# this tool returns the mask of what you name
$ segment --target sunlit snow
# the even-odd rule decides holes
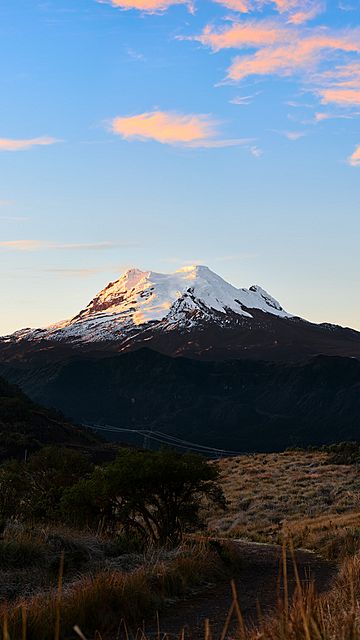
[[[292,315],[283,310],[279,303],[259,286],[237,289],[205,266],[191,265],[182,268],[171,274],[165,274],[133,268],[124,273],[119,279],[111,283],[98,293],[85,309],[72,319],[58,323],[44,330],[23,330],[14,334],[13,338],[71,340],[89,341],[102,340],[111,340],[126,336],[127,332],[151,323],[165,322],[164,330],[170,330],[177,326],[195,325],[199,318],[216,320],[220,313],[224,318],[230,312],[251,319],[251,310],[255,309],[283,318],[290,318]]]

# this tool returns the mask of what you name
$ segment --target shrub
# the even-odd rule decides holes
[[[217,484],[218,472],[215,466],[211,466],[201,457],[191,454],[180,455],[172,451],[150,452],[123,450],[118,455],[115,461],[105,467],[96,469],[88,480],[83,480],[65,492],[61,504],[63,515],[72,521],[96,525],[101,524],[111,530],[121,526],[126,536],[136,534],[144,540],[163,546],[169,543],[176,544],[181,540],[184,530],[197,528],[201,525],[200,510],[204,501],[213,502],[225,506],[224,494]]]
[[[62,494],[66,488],[74,484],[92,470],[92,464],[84,454],[66,448],[50,447],[45,447],[30,457],[28,462],[9,461],[0,466],[0,518],[16,517],[23,519],[52,520],[57,518],[59,514],[59,506]]]

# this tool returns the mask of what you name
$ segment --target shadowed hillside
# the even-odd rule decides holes
[[[74,426],[59,414],[34,403],[16,386],[11,385],[0,377],[0,460],[12,457],[21,458],[28,453],[34,451],[47,444],[66,445],[87,450],[95,448],[101,443],[94,435],[82,428]]]
[[[104,424],[124,427],[154,429],[210,446],[241,451],[276,451],[291,446],[315,445],[346,440],[358,440],[360,430],[360,363],[357,359],[319,356],[307,362],[288,364],[246,361],[202,362],[180,358],[174,359],[149,350],[141,350],[103,359],[80,359],[39,367],[19,369],[6,368],[7,376],[20,385],[34,400],[61,410],[72,419],[85,424]]]

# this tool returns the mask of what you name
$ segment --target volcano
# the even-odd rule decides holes
[[[5,359],[28,353],[44,352],[58,354],[69,350],[102,353],[132,351],[146,346],[167,355],[216,360],[245,358],[273,360],[297,360],[321,354],[360,357],[360,332],[330,324],[314,324],[287,312],[274,297],[257,284],[248,288],[236,288],[205,266],[191,265],[169,274],[165,274],[133,268],[127,271],[117,280],[110,283],[94,297],[88,305],[71,319],[59,322],[46,328],[24,329],[0,339],[0,352]]]

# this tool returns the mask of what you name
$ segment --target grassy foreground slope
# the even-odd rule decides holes
[[[210,515],[208,526],[219,535],[227,535],[231,537],[242,537],[256,541],[281,543],[284,533],[290,533],[295,546],[304,546],[315,549],[330,558],[344,557],[360,549],[360,476],[358,464],[334,464],[332,455],[324,451],[303,451],[299,450],[273,454],[257,454],[224,459],[216,463],[220,470],[220,479],[228,504],[228,510],[225,515],[221,513]]]
[[[230,507],[226,514],[213,510],[209,515],[208,531],[188,538],[178,548],[129,552],[122,539],[111,532],[99,536],[96,532],[67,530],[58,524],[34,526],[30,523],[8,523],[0,546],[1,584],[10,590],[0,608],[0,638],[39,640],[80,637],[71,629],[77,624],[87,639],[96,637],[108,640],[126,636],[122,620],[126,620],[132,630],[150,620],[168,604],[166,618],[168,622],[172,609],[178,620],[178,597],[185,598],[183,625],[187,623],[196,593],[204,602],[204,620],[200,617],[200,634],[192,638],[211,638],[205,624],[210,596],[224,605],[218,619],[226,620],[228,601],[219,599],[222,592],[227,590],[230,577],[240,576],[237,581],[239,602],[245,602],[254,578],[261,569],[259,593],[253,593],[253,610],[264,583],[272,584],[272,605],[255,631],[250,625],[245,609],[245,625],[242,630],[237,600],[233,606],[232,613],[235,621],[221,637],[242,640],[360,640],[360,535],[360,512],[358,502],[360,485],[356,455],[352,464],[339,464],[342,458],[331,453],[294,451],[280,454],[261,454],[221,460],[215,463],[220,468],[222,485]],[[298,589],[292,584],[291,537],[295,547],[306,546],[339,563],[340,572],[327,594],[316,595],[300,577]],[[277,543],[282,541],[287,540],[289,590],[285,589],[286,579],[278,562],[281,557],[281,547],[258,545],[259,541]],[[272,564],[261,563],[261,553],[273,554]],[[58,573],[63,558],[61,591],[57,591]],[[231,540],[223,540],[228,536],[251,541],[240,545]],[[244,559],[244,549],[257,561]],[[208,595],[209,582],[213,583],[213,591]],[[10,594],[17,582],[17,593]],[[296,600],[290,601],[294,588]]]

